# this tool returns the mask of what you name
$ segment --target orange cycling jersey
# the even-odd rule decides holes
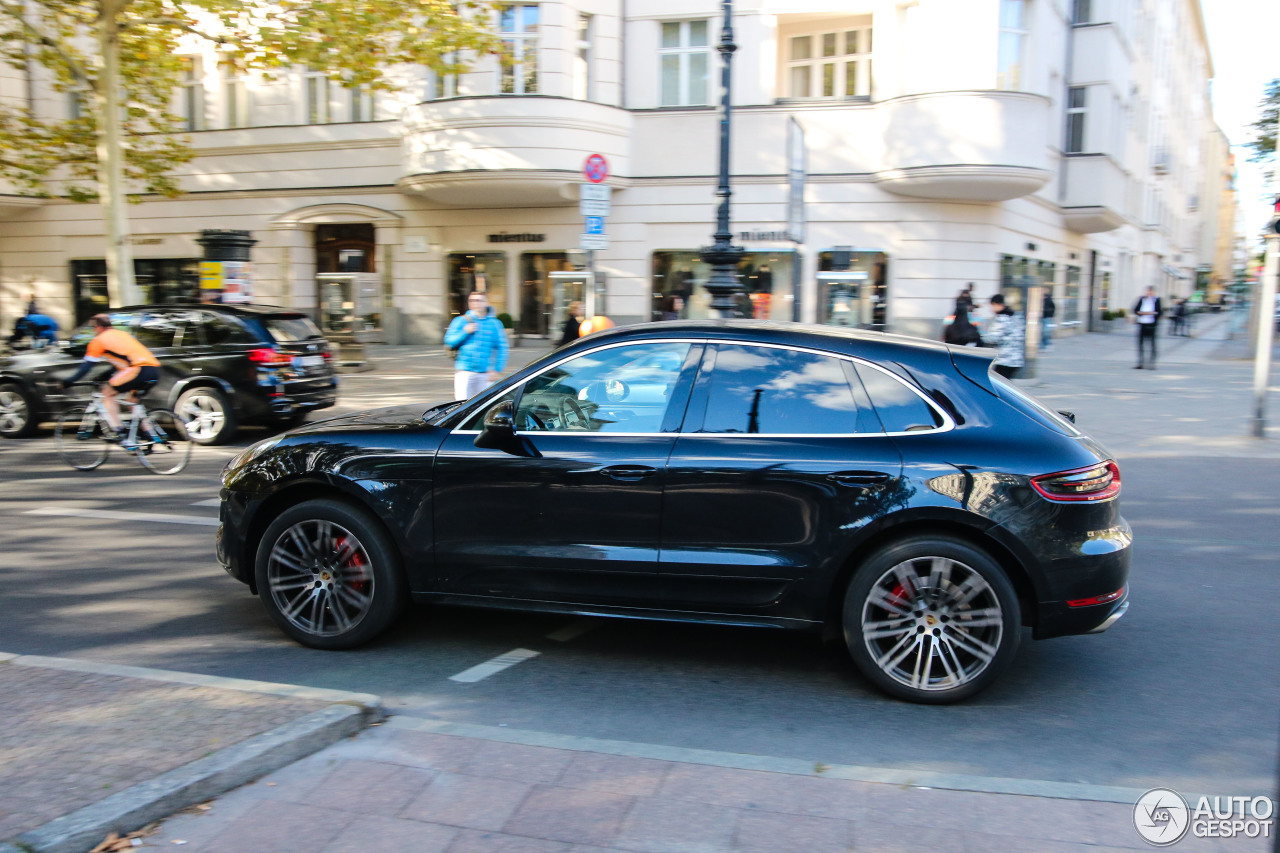
[[[150,351],[132,336],[117,329],[107,329],[94,337],[87,345],[85,357],[86,361],[110,361],[119,371],[132,367],[150,366],[159,367],[160,363]]]

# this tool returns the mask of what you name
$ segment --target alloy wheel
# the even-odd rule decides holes
[[[297,522],[282,531],[273,545],[267,561],[267,580],[269,595],[280,615],[297,630],[311,637],[334,637],[351,631],[367,616],[374,602],[375,582],[369,553],[357,537],[344,526],[328,520],[312,519]]]
[[[31,413],[28,403],[22,394],[10,387],[0,388],[0,434],[7,435],[21,435],[27,430]]]
[[[218,438],[224,429],[227,417],[225,407],[221,399],[213,394],[198,392],[184,394],[175,409],[177,414],[183,421],[191,438],[198,443],[209,443]]]

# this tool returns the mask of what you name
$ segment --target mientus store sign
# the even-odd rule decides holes
[[[501,232],[496,234],[489,234],[486,240],[490,243],[540,243],[545,242],[546,236],[541,233],[513,233]]]

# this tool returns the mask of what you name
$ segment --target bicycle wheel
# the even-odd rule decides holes
[[[97,468],[105,461],[110,445],[109,440],[110,432],[107,425],[96,411],[83,407],[75,407],[65,412],[58,420],[55,431],[55,441],[59,454],[66,463],[79,470],[91,470]]]
[[[156,474],[169,475],[178,473],[187,466],[194,444],[183,421],[172,411],[164,409],[152,409],[147,412],[137,430],[138,447],[133,450],[141,464],[148,470]]]

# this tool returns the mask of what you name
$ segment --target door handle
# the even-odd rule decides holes
[[[894,478],[887,473],[874,471],[848,471],[828,474],[827,479],[839,485],[854,487],[862,487],[878,485],[889,481]]]
[[[637,465],[616,465],[600,469],[603,475],[616,480],[628,482],[635,482],[652,475],[658,473],[658,469],[649,466]]]

